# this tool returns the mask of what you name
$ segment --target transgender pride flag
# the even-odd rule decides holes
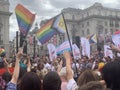
[[[58,53],[56,54],[61,54],[65,51],[71,51],[70,45],[69,41],[67,41],[63,42],[59,47],[58,45],[56,52]],[[72,42],[71,41],[71,43],[72,43]]]

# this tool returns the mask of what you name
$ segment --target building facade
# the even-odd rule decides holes
[[[4,48],[6,52],[7,57],[9,57],[9,18],[12,13],[9,12],[9,1],[7,0],[0,0],[0,47],[4,47]]]
[[[26,43],[25,46],[24,50],[22,51],[26,51],[23,53],[26,53],[30,55],[31,57],[39,55],[43,55],[43,54],[45,51],[43,46],[41,46],[37,40],[36,35],[35,36],[37,29],[38,31],[38,26],[36,22],[34,29],[28,33],[28,34],[25,38]],[[19,48],[20,46],[20,40],[21,42],[20,38],[21,40],[20,36],[20,32],[18,31],[17,30],[18,34],[18,36],[16,32],[16,37],[14,37],[14,38],[11,45],[12,48],[11,53],[12,55],[10,56],[14,56]]]
[[[71,39],[74,41],[74,38],[76,35],[82,37],[87,37],[93,34],[96,34],[98,38],[98,42],[101,48],[101,46],[105,43],[105,39],[109,36],[107,35],[113,35],[115,31],[120,30],[120,9],[116,9],[104,7],[101,3],[96,3],[91,6],[87,8],[82,10],[80,9],[67,8],[62,10],[62,13],[64,13],[65,20],[67,25],[68,31]]]
[[[76,38],[79,37],[88,37],[94,34],[98,35],[97,36],[97,44],[92,44],[91,46],[91,50],[93,51],[99,48],[103,49],[103,45],[107,43],[107,38],[111,39],[111,35],[113,35],[115,31],[120,30],[120,9],[109,8],[105,7],[100,3],[94,3],[93,5],[87,8],[83,9],[67,8],[66,8],[62,10],[61,9],[61,13],[63,13],[65,20],[67,28],[70,38],[71,39],[73,43],[80,43],[80,39]],[[55,35],[45,44],[41,46],[46,47],[47,43],[52,43],[56,46],[60,45],[60,44],[66,40],[68,40],[67,34],[59,34]],[[40,25],[42,25],[44,24],[46,20],[43,21],[42,20]],[[43,47],[43,52],[45,50],[47,54],[47,49]],[[79,46],[80,48],[80,45]]]

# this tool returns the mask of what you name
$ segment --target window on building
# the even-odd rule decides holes
[[[113,27],[114,25],[113,20],[110,20],[110,27]]]
[[[87,12],[87,16],[89,16],[89,12]]]
[[[115,21],[115,27],[119,27],[119,22],[117,21]]]
[[[87,26],[89,26],[89,22],[87,22]]]
[[[75,20],[75,16],[73,14],[72,16],[72,20]]]
[[[103,30],[101,29],[99,29],[98,32],[99,35],[103,33]]]
[[[91,33],[90,32],[88,28],[87,31],[87,35]]]
[[[84,28],[84,22],[82,25],[82,28]]]
[[[0,36],[0,46],[1,44],[1,34]]]
[[[106,20],[105,22],[105,26],[108,26],[108,24]]]
[[[72,26],[73,30],[75,27],[74,23]]]
[[[0,35],[0,45],[4,44],[3,43],[3,41]]]
[[[105,28],[105,34],[109,33],[108,32],[107,28],[106,30]]]
[[[84,37],[84,30],[82,30],[82,34]]]
[[[111,34],[113,34],[113,29],[110,29]]]
[[[84,18],[84,15],[82,13],[82,18]]]
[[[98,15],[101,15],[101,11],[102,10],[98,9]]]
[[[1,26],[0,28],[0,36],[1,34]]]
[[[3,44],[3,40],[1,40],[2,45]]]

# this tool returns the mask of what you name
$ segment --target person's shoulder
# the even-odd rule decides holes
[[[78,87],[76,82],[73,78],[69,80],[67,86],[67,90],[76,90]]]
[[[6,90],[17,90],[17,84],[15,84],[11,82],[10,81],[7,85],[7,86]]]

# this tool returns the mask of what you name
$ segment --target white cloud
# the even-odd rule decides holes
[[[64,8],[70,7],[74,8],[78,8],[83,9],[88,7],[92,5],[96,2],[98,2],[102,4],[103,6],[113,8],[120,8],[120,4],[119,0],[9,0],[10,4],[10,12],[13,12],[13,14],[10,19],[10,39],[13,39],[13,34],[14,36],[16,32],[14,32],[18,30],[18,26],[16,20],[17,22],[14,12],[15,6],[19,3],[24,5],[26,7],[31,11],[34,13],[36,13],[36,18],[35,22],[39,22],[37,23],[39,24],[41,20],[47,19],[52,17],[60,13],[60,11]]]

